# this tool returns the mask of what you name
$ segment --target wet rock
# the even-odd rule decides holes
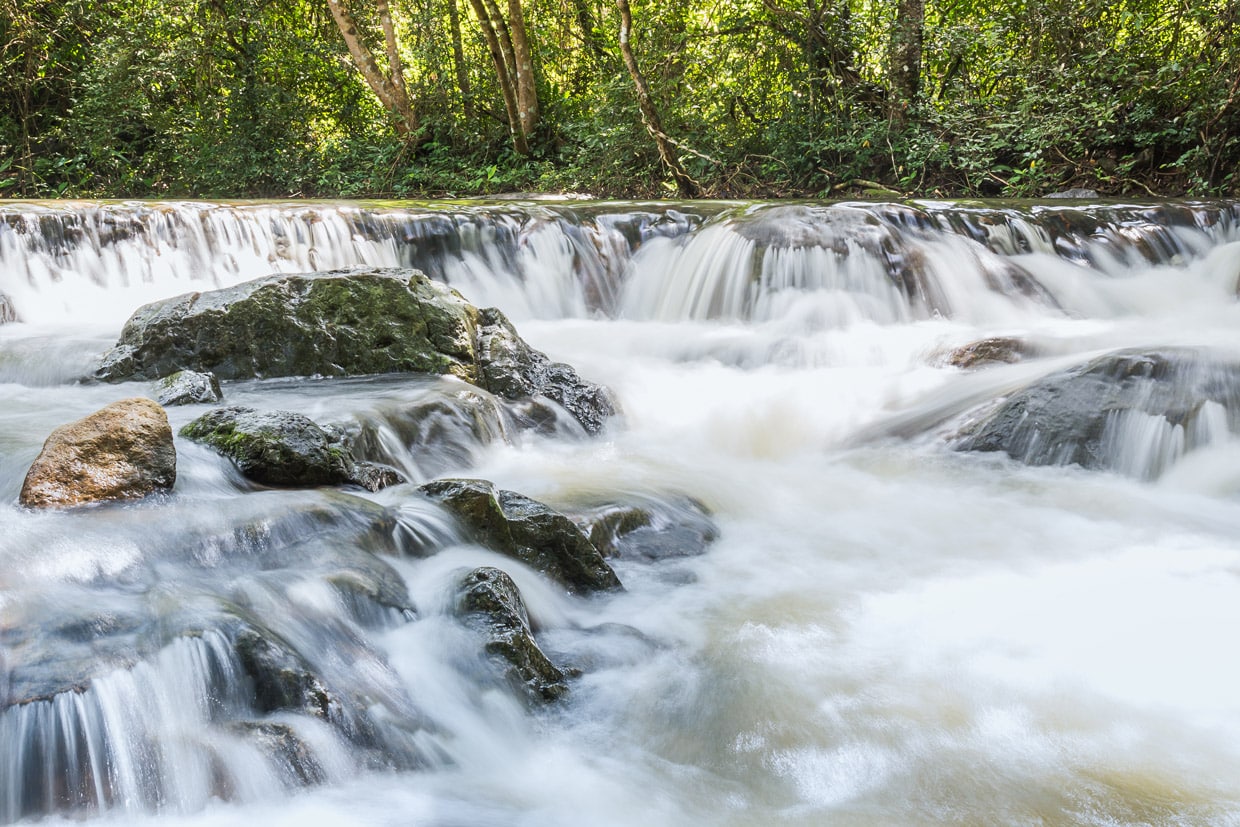
[[[244,476],[261,484],[277,486],[310,486],[343,484],[350,481],[353,462],[349,452],[330,438],[329,434],[304,415],[287,411],[261,412],[250,408],[231,406],[210,411],[182,428],[180,435],[211,446],[234,462]]]
[[[552,400],[571,413],[588,433],[597,433],[606,421],[617,412],[615,400],[606,388],[581,379],[573,368],[565,364],[551,362],[546,355],[532,348],[520,338],[507,318],[497,308],[479,310],[478,348],[482,387],[509,400],[542,396]]]
[[[320,784],[327,780],[326,773],[310,748],[289,725],[267,721],[239,721],[231,724],[232,731],[250,741],[278,765],[283,777],[290,786],[308,786]]]
[[[153,379],[180,369],[211,371],[222,379],[317,375],[336,376],[410,371],[454,375],[471,382],[478,376],[473,349],[476,310],[451,289],[413,270],[372,269],[315,274],[270,276],[220,290],[188,294],[143,306],[127,321],[118,344],[103,359],[96,376],[106,381]]]
[[[14,307],[11,299],[7,294],[0,292],[0,324],[9,323],[19,321],[19,318]]]
[[[949,352],[946,358],[947,364],[967,370],[991,364],[1002,363],[1010,364],[1018,362],[1030,353],[1028,344],[1022,340],[1014,337],[990,337],[958,347]]]
[[[568,691],[564,673],[550,661],[535,641],[526,607],[517,587],[508,574],[493,567],[481,567],[470,572],[460,583],[456,610],[467,623],[485,636],[485,652],[501,664],[506,678],[532,700],[546,702],[555,700]]]
[[[1005,399],[994,411],[966,429],[954,446],[961,451],[1002,451],[1030,465],[1080,465],[1087,468],[1109,469],[1144,478],[1155,477],[1182,454],[1237,430],[1240,425],[1240,363],[1189,349],[1170,349],[1155,351],[1119,351],[1045,377]]]
[[[591,543],[607,558],[655,560],[693,556],[703,553],[718,536],[718,529],[705,506],[690,497],[679,496],[660,501],[653,500],[635,504],[601,506],[575,516],[575,520],[587,534]]]
[[[1071,188],[1067,190],[1049,193],[1043,197],[1050,199],[1097,199],[1099,195],[1098,191],[1086,188]]]
[[[222,401],[223,395],[216,376],[211,372],[202,373],[194,371],[184,370],[174,373],[160,380],[157,387],[157,401],[164,406],[195,404],[213,404]]]
[[[102,501],[142,498],[154,492],[171,489],[176,479],[176,456],[171,429],[164,409],[149,399],[133,398],[112,403],[87,417],[54,430],[26,475],[19,498],[22,505],[30,507],[69,506]]]
[[[391,486],[404,483],[408,481],[400,471],[388,465],[366,461],[360,461],[353,465],[348,481],[372,492],[376,492]]]
[[[143,306],[127,321],[117,345],[104,356],[95,374],[102,381],[150,380],[184,369],[210,371],[224,380],[289,376],[343,376],[410,372],[454,376],[512,400],[540,394],[567,408],[588,433],[598,432],[603,420],[616,411],[607,389],[582,380],[569,366],[555,363],[523,342],[499,310],[477,310],[452,289],[415,270],[361,268],[323,273],[270,276],[225,289],[185,295]]]
[[[541,503],[512,491],[500,490],[486,480],[444,479],[421,486],[421,491],[450,510],[481,544],[512,557],[549,576],[573,593],[580,594],[622,588],[619,579],[598,551],[570,519]]]
[[[244,476],[263,485],[297,487],[353,484],[374,491],[406,480],[396,469],[376,463],[355,461],[352,452],[342,442],[339,434],[325,429],[304,415],[289,411],[262,411],[240,406],[230,406],[212,410],[183,427],[179,435],[210,446],[233,461]]]
[[[342,715],[342,705],[305,661],[290,648],[281,644],[251,628],[244,628],[236,634],[235,642],[236,652],[241,666],[254,683],[254,707],[258,712],[298,711],[326,720],[339,720]]]

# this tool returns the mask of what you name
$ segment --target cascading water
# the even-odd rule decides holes
[[[1240,613],[1240,345],[1240,206],[1233,204],[607,204],[560,202],[467,204],[50,203],[0,203],[0,319],[0,400],[0,805],[0,824],[35,818],[159,824],[494,824],[1240,824],[1240,672],[1226,656]],[[140,303],[259,277],[353,266],[419,267],[481,306],[499,306],[534,345],[614,390],[623,412],[599,436],[451,379],[403,376],[250,380],[225,383],[227,404],[304,412],[418,484],[446,475],[484,478],[600,525],[625,591],[588,598],[569,595],[536,571],[468,541],[459,524],[414,488],[278,491],[252,485],[214,451],[178,438],[178,481],[171,495],[133,504],[31,512],[16,505],[22,478],[52,428],[152,386],[82,381]],[[462,574],[483,565],[511,574],[543,651],[567,673],[568,693],[548,706],[533,704],[496,670],[454,596]],[[207,407],[168,408],[174,431]],[[650,509],[649,523],[625,524],[633,505]]]

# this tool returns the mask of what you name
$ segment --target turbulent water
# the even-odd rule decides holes
[[[1240,204],[525,204],[0,203],[0,312],[13,317],[0,335],[0,821],[310,825],[575,825],[1240,824],[1240,668],[1230,655],[1240,620],[1240,447],[1227,403],[1199,403],[1184,421],[1130,409],[1105,420],[1103,468],[1056,464],[1055,434],[1041,434],[1041,459],[956,450],[961,432],[1029,383],[1118,350],[1174,349],[1207,388],[1231,382],[1240,359]],[[537,574],[474,544],[410,484],[383,490],[256,490],[214,452],[178,438],[178,481],[172,496],[136,504],[36,513],[16,505],[23,476],[52,427],[153,387],[82,382],[140,303],[275,273],[357,265],[417,266],[481,306],[499,306],[532,344],[614,390],[624,413],[599,436],[521,431],[485,393],[462,404],[460,384],[429,378],[288,379],[225,383],[229,403],[300,411],[320,422],[368,432],[370,450],[418,483],[443,476],[483,477],[573,514],[610,503],[699,501],[712,515],[718,537],[699,556],[614,559],[624,592],[586,599],[567,596]],[[485,564],[508,569],[523,592],[547,654],[577,672],[564,699],[533,709],[488,671],[469,629],[452,615],[452,588],[462,570]],[[234,645],[242,624],[264,628],[301,653],[333,690],[361,700],[351,719],[260,711]],[[347,599],[329,584],[342,576],[405,584],[407,609]],[[993,336],[1020,341],[1021,359],[961,368],[953,350]],[[426,401],[442,401],[442,420],[414,427],[400,413]],[[174,430],[207,408],[169,408]]]

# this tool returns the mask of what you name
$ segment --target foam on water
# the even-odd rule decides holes
[[[200,711],[203,637],[166,641],[79,692],[0,712],[0,740],[63,743],[57,762],[8,763],[6,819],[69,806],[19,798],[15,773],[38,773],[125,744],[107,773],[82,773],[71,785],[81,799],[135,802],[77,814],[110,824],[511,825],[1240,824],[1240,670],[1230,665],[1230,631],[1240,626],[1240,479],[1234,410],[1207,401],[1176,421],[1136,409],[1111,414],[1102,441],[1117,460],[1107,471],[1025,466],[1003,455],[954,454],[945,441],[982,409],[1032,382],[1120,347],[1170,347],[1231,361],[1237,323],[1234,208],[1225,206],[985,209],[928,203],[916,205],[751,205],[529,208],[380,208],[180,205],[142,208],[149,229],[55,254],[0,272],[0,284],[27,321],[0,333],[1,380],[0,488],[11,498],[48,428],[144,388],[77,385],[40,370],[41,334],[74,326],[103,291],[116,306],[276,269],[420,261],[475,300],[510,312],[530,342],[615,390],[624,414],[597,439],[518,432],[495,410],[486,435],[466,428],[451,450],[423,453],[406,412],[434,400],[445,427],[462,421],[459,384],[393,379],[233,383],[230,402],[303,411],[326,423],[372,428],[374,448],[417,480],[440,473],[481,477],[567,510],[632,497],[690,496],[711,509],[720,537],[701,557],[614,561],[626,591],[588,600],[563,594],[534,572],[466,541],[448,516],[404,485],[374,495],[248,491],[210,451],[178,443],[182,479],[170,504],[97,510],[91,517],[9,511],[0,536],[0,631],[57,624],[51,607],[75,590],[119,581],[118,605],[159,573],[160,606],[227,598],[319,664],[332,681],[364,689],[366,721],[421,760],[376,768],[374,752],[317,717],[251,710],[242,679],[237,714],[291,726],[324,770],[321,784],[292,790],[279,765]],[[459,575],[479,565],[503,566],[516,580],[548,654],[583,671],[559,705],[535,711],[494,676],[472,631],[452,616]],[[416,611],[367,625],[350,614],[335,588],[334,542],[356,550],[372,531],[344,516],[356,510],[385,525],[379,559],[399,576]],[[948,363],[950,349],[993,335],[1030,344],[1025,360],[967,372]],[[89,257],[145,276],[84,290]],[[16,250],[12,227],[49,220],[43,206],[0,228],[0,259]],[[71,720],[99,736],[54,740]],[[223,768],[234,780],[226,792],[204,767]],[[217,268],[195,281],[188,259]],[[175,428],[198,410],[172,411]]]

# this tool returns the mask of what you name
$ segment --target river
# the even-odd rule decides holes
[[[1240,362],[1240,204],[616,203],[534,201],[426,204],[131,202],[0,202],[0,288],[17,318],[0,331],[0,822],[184,825],[595,825],[1240,824],[1240,666],[1228,659],[1240,621],[1240,441],[1227,430],[1196,450],[1150,449],[1148,429],[1119,447],[1115,470],[1019,463],[1003,454],[953,451],[953,437],[975,412],[1042,376],[1120,348],[1178,347]],[[51,428],[151,386],[81,382],[142,302],[279,273],[357,265],[417,266],[481,306],[499,306],[530,343],[613,390],[624,412],[599,435],[461,429],[412,448],[382,426],[386,458],[417,483],[444,476],[480,477],[567,511],[616,501],[700,502],[718,534],[702,554],[613,561],[625,591],[586,599],[567,596],[534,573],[471,543],[411,485],[369,492],[255,490],[209,449],[178,438],[179,477],[173,496],[153,502],[38,513],[16,505],[22,479]],[[510,570],[553,660],[580,669],[563,700],[537,709],[484,677],[448,604],[459,571],[485,563]],[[304,714],[255,714],[217,621],[239,606],[315,658],[327,677],[362,691],[391,761]],[[389,422],[401,407],[455,392],[444,380],[393,377],[225,382],[228,403],[302,411],[321,423]],[[392,514],[406,539],[380,557],[405,582],[416,613],[359,619],[324,586],[324,562],[343,548],[367,548],[363,514]],[[288,726],[314,758],[316,778],[291,782],[239,720]],[[965,370],[948,362],[953,349],[993,336],[1020,340],[1026,357]],[[174,431],[207,408],[168,408]]]

